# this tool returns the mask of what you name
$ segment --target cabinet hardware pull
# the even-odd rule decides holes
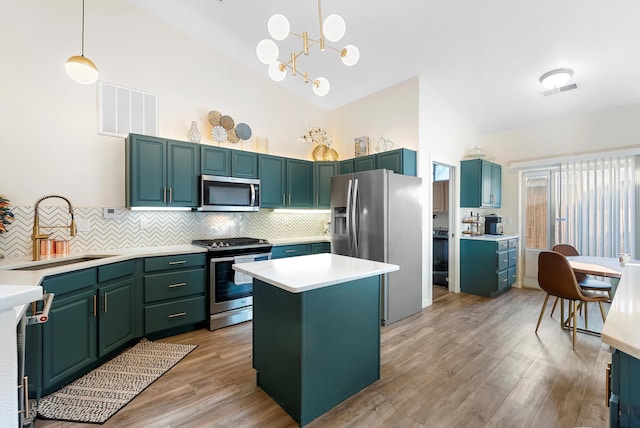
[[[174,261],[167,263],[170,265],[177,265],[186,263],[186,260],[182,260],[180,261]]]
[[[283,200],[282,205],[286,205],[285,200],[286,197],[284,193],[283,192],[282,197],[283,195],[282,202]]]
[[[96,317],[97,315],[97,297],[95,294],[93,297],[93,316]]]
[[[288,204],[290,207],[291,203],[291,195],[289,192],[288,199]]]
[[[180,313],[179,313],[168,315],[168,318],[174,318],[181,317],[187,315],[187,313],[186,312],[182,312]]]
[[[167,202],[166,195],[166,187],[163,187],[163,202],[165,203]]]
[[[107,303],[107,294],[105,291],[104,296],[104,312],[106,313],[108,312]]]
[[[188,284],[185,282],[181,283],[178,283],[169,285],[169,288],[176,288],[185,286]]]
[[[174,202],[172,200],[172,188],[169,188],[169,203],[170,203]]]
[[[290,249],[292,250],[285,250],[285,253],[293,253],[297,251],[294,249]]]
[[[28,394],[28,376],[24,376],[22,384],[18,385],[18,389],[22,389],[22,393],[23,397],[24,407],[23,409],[18,411],[18,414],[23,413],[26,419],[30,414],[30,406]]]
[[[607,363],[606,370],[606,376],[605,380],[606,380],[605,392],[606,406],[609,407],[610,405],[609,400],[611,393],[611,363]]]

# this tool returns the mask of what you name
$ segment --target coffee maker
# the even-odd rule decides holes
[[[496,235],[503,234],[502,219],[500,215],[493,214],[485,216],[485,234]]]

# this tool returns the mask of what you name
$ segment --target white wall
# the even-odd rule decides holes
[[[0,190],[16,205],[31,205],[41,196],[48,194],[64,194],[77,206],[125,206],[124,139],[97,135],[97,85],[84,86],[76,83],[65,74],[64,63],[69,56],[81,54],[81,3],[64,0],[38,0],[19,2],[3,0],[0,16],[0,36],[3,59],[0,63],[0,144],[3,162]],[[86,4],[85,55],[96,63],[102,81],[157,94],[159,98],[160,136],[185,140],[191,121],[196,119],[205,144],[214,144],[206,118],[209,110],[217,110],[251,126],[254,136],[268,136],[270,153],[310,160],[311,149],[296,139],[310,124],[324,125],[326,112],[305,102],[265,76],[258,75],[129,4],[126,0],[111,0]],[[239,148],[226,142],[223,146]],[[253,139],[244,146],[253,145]]]

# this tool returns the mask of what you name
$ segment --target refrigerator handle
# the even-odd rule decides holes
[[[353,254],[354,257],[359,257],[358,240],[358,227],[359,223],[358,208],[358,179],[354,179],[353,203],[352,204],[352,227],[353,245],[354,249]]]
[[[352,206],[351,207],[352,201],[352,180],[350,179],[348,183],[346,211],[346,232],[349,242],[349,255],[353,257],[353,246],[352,231],[350,222]]]

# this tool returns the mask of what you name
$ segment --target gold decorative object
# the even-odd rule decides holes
[[[226,129],[226,130],[230,130],[234,128],[234,119],[227,115],[225,115],[220,118],[220,125]]]
[[[318,144],[313,150],[312,153],[312,159],[315,161],[320,161],[324,160],[325,153],[329,150],[327,146],[322,144]]]
[[[207,118],[210,124],[215,127],[220,125],[220,121],[222,114],[217,111],[210,111],[208,114]]]
[[[323,160],[326,161],[337,161],[338,159],[338,155],[336,151],[332,148],[328,148],[325,152],[323,156]]]
[[[279,13],[270,17],[267,24],[267,28],[271,37],[278,41],[284,40],[290,35],[300,38],[302,42],[302,50],[297,53],[290,53],[289,61],[279,60],[279,48],[272,39],[264,39],[258,43],[256,50],[258,58],[263,64],[268,65],[268,73],[272,80],[281,81],[286,77],[287,69],[290,69],[293,76],[298,75],[297,60],[302,55],[309,56],[309,48],[317,44],[323,53],[327,48],[339,53],[342,62],[349,67],[355,65],[359,59],[359,49],[354,45],[347,45],[340,49],[327,45],[325,41],[336,42],[341,40],[346,31],[346,25],[344,20],[340,15],[330,14],[323,22],[321,6],[321,0],[318,0],[319,31],[320,35],[316,40],[310,39],[307,30],[299,34],[290,31],[290,24],[287,18]],[[330,90],[330,82],[325,77],[310,78],[309,73],[305,71],[300,74],[303,78],[305,83],[311,82],[313,91],[318,96],[325,96]]]

